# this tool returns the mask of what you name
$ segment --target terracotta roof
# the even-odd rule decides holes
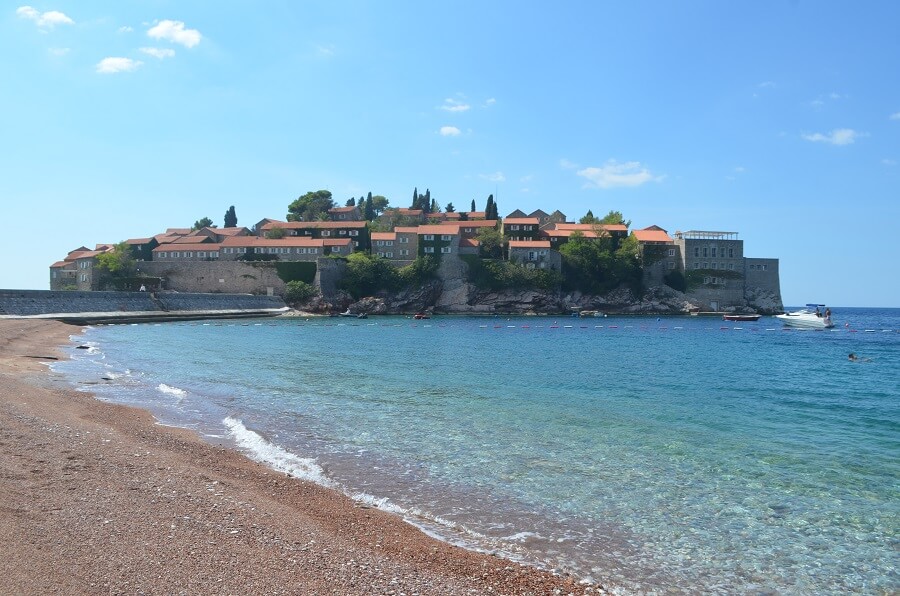
[[[313,247],[319,247],[324,246],[323,239],[316,239],[308,237],[296,236],[289,236],[279,239],[271,239],[254,236],[244,236],[240,237],[231,237],[224,240],[219,245],[225,247]]]
[[[450,219],[457,220],[461,217],[459,212],[446,212],[441,214],[442,215],[443,215],[445,219]]]
[[[422,225],[417,228],[417,232],[419,235],[428,234],[453,235],[459,235],[459,225],[455,224],[450,225],[448,224],[440,224],[438,225]]]
[[[323,239],[324,246],[346,246],[352,243],[352,239]]]
[[[189,228],[167,228],[165,235],[188,235],[193,231]]]
[[[191,236],[177,237],[169,241],[168,243],[180,244],[211,243],[216,243],[206,235],[202,235],[200,236]],[[202,240],[198,239],[202,237]]]
[[[552,247],[550,241],[509,241],[509,248],[535,248],[548,249]]]
[[[674,243],[673,239],[663,230],[656,230],[644,229],[642,230],[635,230],[631,232],[639,242],[655,242]]]
[[[66,258],[66,260],[74,260],[86,258],[90,258],[95,257],[103,253],[103,251],[89,251],[79,251],[74,253],[70,253]]]
[[[539,225],[540,223],[538,218],[534,217],[525,217],[521,218],[508,218],[502,221],[504,225],[508,224],[515,225]]]
[[[617,231],[626,232],[628,227],[623,224],[586,224],[564,223],[556,223],[554,227],[558,230],[570,230],[591,231],[597,228],[612,232],[613,231]]]
[[[425,212],[421,209],[401,208],[388,208],[384,210],[385,215],[389,212],[395,212],[401,215],[418,216],[423,214]]]
[[[412,226],[414,227],[395,227],[394,230],[395,233],[409,233],[416,234],[418,231],[418,227]]]
[[[242,227],[222,228],[217,228],[214,230],[217,235],[226,236],[230,236],[247,235],[251,234],[249,228],[241,226]]]
[[[580,232],[585,238],[598,238],[599,236],[594,230],[572,230],[548,229],[542,231],[540,235],[550,237],[563,237],[567,238],[576,232]]]
[[[381,240],[396,240],[396,232],[373,232],[371,235],[371,239],[374,241]]]
[[[476,247],[480,246],[480,241],[474,238],[470,238],[462,237],[459,243],[460,247]]]
[[[124,242],[130,245],[135,245],[146,244],[152,241],[154,239],[152,238],[141,238],[129,239]]]
[[[153,249],[152,253],[176,251],[178,252],[185,251],[195,251],[218,252],[221,245],[213,243],[193,243],[175,242],[161,245]]]
[[[486,212],[482,211],[470,211],[472,212],[468,212],[468,217],[471,219],[484,219],[486,214]]]
[[[262,226],[262,230],[266,231],[278,226],[283,229],[328,229],[351,228],[366,228],[367,222],[363,221],[342,221],[338,222],[330,221],[317,221],[313,222],[284,222],[268,223]]]
[[[453,225],[461,227],[492,227],[496,226],[497,222],[496,220],[468,220],[464,221],[453,222]]]
[[[348,213],[360,209],[356,206],[346,206],[344,207],[335,207],[328,210],[329,213]]]
[[[49,266],[51,267],[49,268],[60,268],[71,267],[74,265],[70,262],[63,261],[59,261]]]

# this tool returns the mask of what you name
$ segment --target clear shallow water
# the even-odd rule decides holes
[[[771,317],[755,323],[729,323],[709,318],[439,318],[419,322],[403,318],[279,320],[99,327],[76,339],[96,348],[72,351],[74,360],[55,367],[102,398],[149,408],[164,423],[190,427],[214,440],[229,442],[271,465],[378,504],[447,539],[589,578],[621,592],[896,593],[900,588],[897,572],[900,518],[900,309],[835,309],[837,331],[786,331]],[[870,361],[848,362],[851,350]]]

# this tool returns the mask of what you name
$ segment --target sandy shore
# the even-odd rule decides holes
[[[475,553],[434,540],[390,513],[364,507],[331,490],[278,474],[228,449],[207,444],[189,432],[156,425],[145,411],[99,402],[87,393],[73,391],[43,364],[61,356],[57,350],[78,328],[51,321],[1,320],[0,325],[0,594],[421,594],[601,594],[601,590],[496,557]]]

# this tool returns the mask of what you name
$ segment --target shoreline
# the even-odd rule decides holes
[[[8,540],[0,540],[0,592],[20,594],[122,592],[282,593],[401,594],[600,594],[604,589],[487,554],[466,550],[431,537],[394,514],[357,503],[337,491],[278,473],[232,449],[206,443],[192,431],[159,425],[148,411],[98,401],[92,394],[74,390],[61,376],[50,372],[45,364],[64,357],[58,347],[68,344],[74,328],[58,321],[0,320],[0,442],[4,443],[0,458],[0,531]]]

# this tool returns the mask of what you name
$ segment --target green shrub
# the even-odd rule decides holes
[[[284,300],[288,303],[296,304],[297,303],[304,303],[310,300],[318,293],[316,288],[312,285],[303,281],[297,280],[292,280],[287,283],[284,295]]]

